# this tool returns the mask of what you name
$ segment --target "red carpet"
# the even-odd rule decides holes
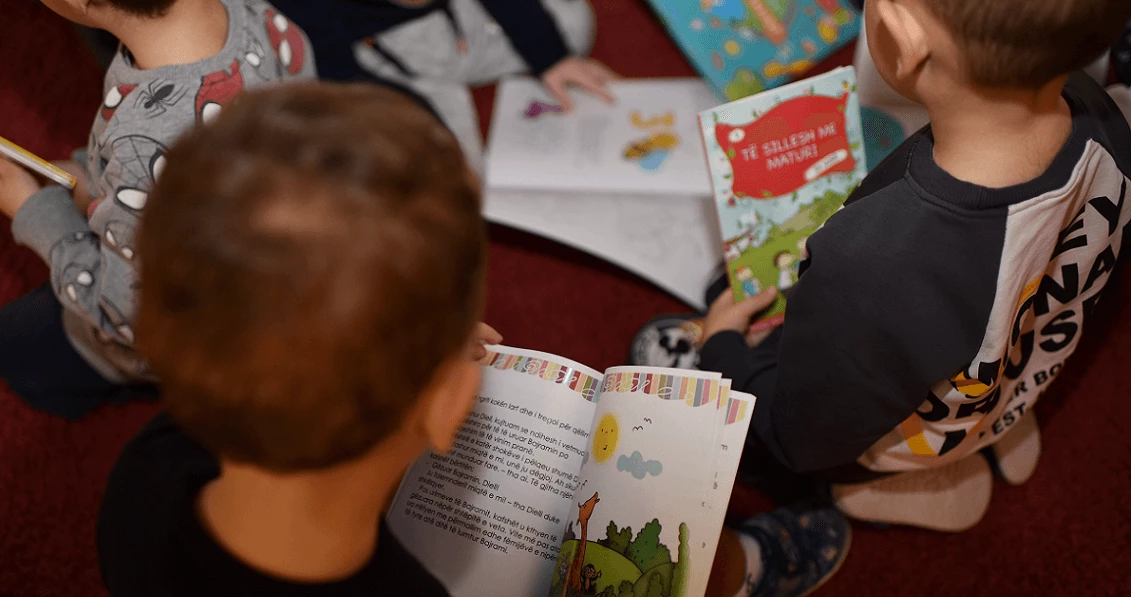
[[[1131,393],[1121,372],[1131,360],[1131,315],[1126,311],[1101,318],[1092,336],[1038,407],[1046,452],[1034,479],[1022,488],[998,484],[988,517],[972,531],[955,536],[908,529],[879,530],[857,524],[852,554],[839,574],[818,593],[822,595],[1131,595]],[[105,477],[123,443],[157,410],[152,404],[105,408],[80,423],[68,423],[31,411],[5,389],[0,387],[0,596],[102,596],[93,543],[94,521]],[[510,344],[555,352],[601,368],[620,363],[635,329],[656,313],[684,310],[680,304],[648,284],[596,259],[528,235],[495,228],[491,247],[490,290],[487,319],[503,333]],[[99,73],[69,26],[30,0],[8,0],[0,20],[0,134],[46,156],[59,159],[84,142],[99,101]],[[625,76],[692,75],[690,68],[643,5],[636,0],[594,0],[601,28],[594,53]],[[45,269],[32,254],[12,245],[6,220],[0,220],[0,303],[7,302],[45,280]],[[767,505],[753,491],[740,491],[733,504],[736,515]],[[1112,292],[1105,302],[1109,308],[1131,297],[1131,284],[1126,279],[1121,292]],[[847,63],[847,51],[830,62]],[[488,90],[478,97],[489,102]]]

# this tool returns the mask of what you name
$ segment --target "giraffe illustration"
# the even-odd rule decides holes
[[[583,589],[582,576],[587,539],[587,530],[588,522],[593,513],[595,505],[600,501],[596,491],[591,498],[579,506],[578,522],[581,528],[578,547],[570,564],[564,583],[562,597],[581,595]]]

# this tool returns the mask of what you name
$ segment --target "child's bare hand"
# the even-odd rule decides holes
[[[606,84],[620,77],[596,59],[570,56],[560,61],[544,73],[542,77],[543,82],[565,111],[571,111],[575,105],[568,92],[570,86],[578,86],[611,104],[616,103]]]
[[[89,193],[89,178],[85,167],[72,160],[63,160],[61,161],[53,161],[52,164],[75,177],[76,184],[73,190],[73,196],[74,202],[80,213],[84,215],[88,214],[89,207],[93,200]]]
[[[0,211],[11,219],[27,200],[41,188],[35,177],[22,167],[0,157]]]
[[[472,333],[472,339],[470,349],[470,359],[477,362],[487,356],[488,352],[484,345],[493,344],[499,344],[503,339],[502,335],[493,328],[485,323],[479,322],[476,325]]]
[[[758,294],[736,303],[729,289],[723,292],[712,304],[704,321],[702,338],[704,342],[714,335],[724,331],[736,331],[746,335],[752,320],[757,314],[771,306],[777,297],[779,291],[774,287],[770,287]],[[751,342],[752,338],[747,337],[747,342]]]

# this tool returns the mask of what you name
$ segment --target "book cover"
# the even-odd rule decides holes
[[[837,211],[867,173],[859,104],[857,100],[854,69],[847,67],[699,113],[700,122],[710,170],[728,274],[737,301],[776,285],[782,294],[755,327],[766,328],[781,324],[789,291],[796,282],[807,238]]]
[[[649,0],[650,4],[684,53],[722,101],[732,101],[776,87],[793,80],[856,37],[864,19],[844,0]]]

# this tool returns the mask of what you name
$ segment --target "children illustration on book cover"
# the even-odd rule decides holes
[[[675,0],[649,0],[671,34],[721,99],[736,100],[782,84],[798,77],[818,62],[857,36],[862,22],[861,17],[843,0]]]
[[[854,76],[852,69],[839,69],[828,74],[701,113],[700,117],[723,239],[724,256],[736,301],[753,295],[772,285],[783,291],[774,305],[755,327],[768,328],[782,323],[788,292],[797,281],[807,238],[840,207],[867,171]]]

